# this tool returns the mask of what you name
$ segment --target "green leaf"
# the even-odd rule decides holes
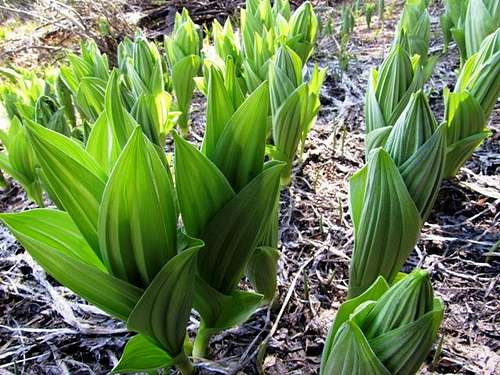
[[[388,332],[369,341],[371,347],[376,355],[384,364],[389,369],[391,374],[396,374],[411,375],[416,373],[427,356],[437,335],[438,329],[443,317],[444,308],[440,300],[435,299],[433,310],[424,315],[419,319],[412,323],[410,323]]]
[[[378,298],[376,302],[363,319],[363,322],[359,324],[368,340],[375,338],[393,330],[411,323],[432,310],[433,306],[433,292],[429,274],[425,271],[417,269],[400,281],[392,286],[389,291]]]
[[[359,205],[362,205],[361,213],[358,225],[355,229],[355,243],[350,272],[349,296],[354,297],[362,293],[381,275],[390,283],[400,270],[416,243],[422,224],[419,212],[413,200],[397,167],[384,149],[377,149],[372,152],[369,157],[365,191],[363,195],[364,202],[351,201],[352,212],[359,212]],[[351,199],[359,199],[362,194],[356,193],[351,195]]]
[[[266,302],[271,302],[275,295],[277,286],[277,264],[280,257],[280,253],[278,249],[266,246],[260,246],[255,250],[246,267],[246,275],[252,285],[258,293],[263,294]]]
[[[195,289],[196,261],[196,255],[203,243],[199,241],[196,246],[183,251],[170,260],[161,270],[146,290],[129,317],[127,327],[131,330],[144,334],[153,338],[173,357],[183,353],[183,346],[186,333],[186,328],[189,318],[194,298]]]
[[[133,131],[138,125],[131,115],[127,111],[123,105],[121,89],[119,83],[119,72],[115,69],[111,74],[110,78],[107,85],[105,95],[105,108],[108,120],[111,122],[113,130],[120,146],[124,147]]]
[[[201,266],[199,271],[202,278],[210,285],[220,292],[226,294],[230,294],[238,284],[247,263],[260,238],[272,212],[279,187],[279,175],[284,167],[282,163],[272,162],[231,200],[217,211],[204,228],[200,237],[207,244],[200,252],[199,257]]]
[[[390,375],[392,374],[382,363],[377,357],[370,346],[359,327],[353,322],[347,320],[340,328],[332,345],[332,349],[327,353],[323,353],[328,355],[326,360],[322,365],[320,371],[320,375],[363,375],[367,374],[374,375]]]
[[[208,83],[207,104],[206,125],[205,134],[203,140],[202,151],[209,159],[213,160],[215,153],[217,144],[227,123],[233,114],[234,110],[232,102],[226,89],[222,75],[216,67],[212,66],[209,69]]]
[[[162,144],[160,137],[160,127],[161,129],[160,119],[157,112],[156,103],[156,97],[151,94],[141,94],[131,111],[133,117],[140,125],[144,133],[149,139],[150,141],[159,146]]]
[[[50,190],[56,194],[58,199],[75,223],[86,240],[96,253],[100,254],[99,244],[97,236],[97,225],[98,211],[107,178],[106,174],[97,162],[74,141],[62,135],[42,127],[27,119],[26,124],[34,151],[50,185]]]
[[[446,124],[442,124],[434,133],[426,143],[422,146],[402,165],[399,168],[408,190],[420,213],[423,222],[426,220],[436,200],[441,184],[446,161]]]
[[[1,214],[0,218],[16,237],[32,257],[53,277],[60,283],[82,297],[108,313],[122,320],[126,320],[142,294],[142,290],[108,274],[94,265],[98,261],[90,253],[84,239],[66,213],[47,209],[36,210],[13,214]],[[81,248],[67,248],[76,245]],[[55,225],[59,230],[54,230]]]
[[[496,30],[500,25],[499,16],[500,18],[500,7],[496,1],[480,0],[469,0],[468,8],[466,14],[464,31],[465,35],[465,42],[467,54],[467,57],[469,57],[479,50],[481,43],[486,37],[488,35]]]
[[[228,181],[215,165],[205,156],[193,146],[173,132],[175,144],[175,157],[174,161],[176,182],[179,204],[183,222],[187,233],[194,237],[198,237],[202,232],[209,221],[225,204],[235,196],[235,194]]]
[[[359,306],[369,301],[376,301],[384,295],[389,289],[389,285],[382,276],[379,276],[371,286],[359,296],[348,300],[342,304],[336,314],[334,322],[330,330],[325,347],[325,353],[330,352],[333,344],[333,339],[342,325],[346,322]]]
[[[200,57],[195,55],[189,55],[178,61],[172,68],[172,82],[179,110],[183,113],[179,119],[179,125],[183,131],[187,131],[189,112],[191,104],[193,91],[195,86],[195,83],[193,79],[199,70],[200,69],[201,61]]]
[[[486,124],[487,120],[485,117],[484,112],[477,100],[466,91],[464,92],[448,93],[446,96],[446,118],[448,125],[448,145],[450,146],[468,137],[486,130]]]
[[[447,151],[445,171],[444,172],[444,177],[451,178],[455,176],[458,172],[460,168],[471,156],[474,152],[487,137],[491,136],[491,132],[487,131],[482,131],[484,132],[477,133],[460,141],[455,143],[448,147]]]
[[[134,132],[119,158],[110,176],[104,192],[99,212],[98,233],[103,260],[112,274],[137,286],[147,287],[159,271],[176,253],[176,233],[177,216],[174,198],[174,190],[166,167],[161,160],[155,148],[147,139],[138,127]]]
[[[203,325],[199,330],[198,335],[203,334],[211,335],[228,328],[242,324],[251,316],[260,305],[263,297],[262,295],[253,293],[236,290],[232,291],[229,295],[223,294],[211,287],[201,279],[197,277],[196,284],[196,292],[194,304],[195,308],[203,318]]]
[[[285,184],[288,184],[291,172],[292,164],[296,154],[299,142],[300,142],[303,130],[307,126],[306,115],[308,92],[307,84],[304,83],[297,88],[284,102],[279,109],[277,113],[273,114],[272,129],[273,139],[276,147],[282,155],[286,155],[286,160],[280,160],[287,163],[287,167],[283,171],[283,177]]]
[[[174,365],[174,360],[165,351],[160,348],[144,335],[138,334],[131,338],[126,345],[123,353],[117,365],[113,368],[112,373],[130,373],[154,371],[158,369],[167,369]]]
[[[106,81],[93,77],[85,77],[79,82],[78,89],[76,94],[75,103],[80,111],[81,111],[88,121],[95,122],[104,109],[105,101],[105,97]]]
[[[237,192],[247,185],[249,181],[262,171],[265,151],[265,145],[267,133],[268,95],[269,95],[268,84],[265,82],[260,86],[246,99],[229,120],[222,132],[216,146],[213,161],[227,178],[231,185]]]
[[[360,230],[359,225],[361,218],[363,207],[365,201],[364,196],[365,196],[367,179],[368,175],[368,166],[366,165],[359,170],[350,178],[349,185],[349,194],[350,210],[352,217],[354,229],[355,231]]]
[[[65,212],[52,209],[32,209],[32,210],[21,212],[17,214],[6,214],[2,217],[10,228],[12,228],[31,240],[41,242],[62,253],[75,258],[102,271],[107,272],[103,264],[82,236],[69,215]]]
[[[391,132],[394,126],[384,126],[386,127],[377,128],[366,134],[365,139],[365,148],[366,150],[364,154],[369,155],[371,151],[377,149],[375,148],[384,147]]]
[[[446,98],[446,111],[445,113],[448,124],[447,129],[447,144],[448,148],[447,153],[444,177],[452,177],[457,174],[459,169],[486,137],[490,135],[489,131],[486,128],[486,119],[483,110],[477,100],[467,92],[462,92],[458,93],[449,93]]]
[[[93,126],[86,146],[86,150],[99,164],[107,173],[110,173],[116,162],[120,154],[122,149],[108,119],[105,111],[103,111]]]
[[[384,148],[386,149],[397,166],[404,164],[411,156],[415,154],[420,147],[427,142],[434,132],[437,126],[436,121],[428,103],[428,101],[424,93],[421,90],[411,96],[410,100],[406,108],[393,127],[389,135]]]
[[[15,169],[11,164],[9,160],[9,157],[3,153],[0,153],[0,170],[2,170],[12,177],[15,180],[20,183],[23,187],[28,186],[30,186],[31,182],[27,179],[25,175]]]
[[[396,44],[391,50],[389,54],[382,64],[378,73],[377,82],[377,86],[375,90],[375,94],[385,121],[385,125],[392,125],[391,120],[396,109],[407,95],[408,90],[413,80],[413,69],[410,58],[407,53],[400,45]],[[406,107],[406,102],[404,107]]]

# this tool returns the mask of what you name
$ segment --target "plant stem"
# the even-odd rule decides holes
[[[179,356],[177,361],[175,365],[180,372],[184,375],[191,375],[195,374],[195,369],[192,362],[191,361],[187,356],[183,354],[183,355]]]
[[[193,350],[193,357],[198,358],[204,358],[206,357],[209,341],[212,335],[208,329],[207,330],[203,321],[201,321],[194,343]]]

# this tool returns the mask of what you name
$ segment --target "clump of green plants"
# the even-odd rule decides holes
[[[379,21],[379,22],[383,28],[384,25],[385,5],[385,0],[378,0],[377,5],[377,9]]]
[[[445,118],[447,122],[448,144],[447,159],[445,177],[452,177],[456,175],[459,169],[486,137],[491,134],[487,127],[489,117],[500,94],[500,28],[494,33],[488,36],[481,45],[480,50],[466,60],[457,80],[453,92],[446,90],[444,94],[445,106]]]
[[[461,53],[461,60],[465,59],[465,37],[464,30],[465,20],[468,4],[468,0],[445,0],[444,3],[445,7],[445,11],[440,18],[440,23],[444,38],[444,53],[448,51],[449,44],[453,39],[458,46]]]
[[[17,140],[1,139],[10,156],[22,145],[22,156],[57,208],[41,208],[14,214],[1,214],[0,218],[37,262],[58,281],[85,299],[126,324],[135,335],[128,342],[114,372],[149,372],[175,367],[183,374],[195,374],[192,358],[207,358],[210,337],[223,330],[243,323],[264,303],[272,300],[276,287],[277,241],[280,185],[289,183],[294,159],[315,121],[319,108],[319,91],[326,72],[316,66],[310,71],[304,66],[312,53],[317,31],[317,20],[310,3],[305,3],[292,13],[288,1],[275,1],[273,8],[268,1],[248,0],[245,15],[247,24],[240,41],[229,22],[214,25],[212,32],[217,58],[203,62],[198,29],[185,10],[177,16],[173,34],[165,39],[165,56],[156,45],[139,33],[132,39],[126,38],[118,47],[117,67],[111,68],[107,58],[92,41],[82,42],[80,54],[69,54],[56,79],[54,96],[34,105],[33,116],[17,115],[15,111],[26,110],[13,95],[5,95],[4,102],[13,115],[8,133]],[[183,139],[188,130],[190,105],[196,77],[202,71],[204,75],[201,86],[207,98],[206,127],[200,148]],[[197,311],[200,321],[194,342],[187,335],[187,323],[193,310]],[[239,288],[241,278],[246,272],[255,290]],[[173,154],[164,154],[167,134],[173,137]],[[65,126],[55,125],[55,115],[65,120]],[[83,137],[75,137],[74,128],[83,128]],[[252,76],[248,67],[259,68],[257,78]],[[260,30],[270,38],[259,41]],[[173,129],[178,122],[181,136]],[[256,61],[268,66],[262,70]]]
[[[346,5],[342,7],[341,16],[341,31],[340,29],[341,34],[349,35],[349,34],[353,32],[355,25],[355,20],[352,8],[350,5]]]
[[[401,374],[415,375],[427,356],[437,335],[444,311],[443,302],[434,296],[428,273],[418,269],[407,275],[401,274],[398,281],[393,284],[388,283],[383,277],[379,277],[364,293],[343,303],[340,307],[326,341],[322,357],[320,375],[358,375],[371,374],[378,375]]]
[[[241,45],[244,58],[242,74],[245,80],[247,91],[251,92],[268,78],[268,71],[271,59],[281,44],[285,44],[293,50],[300,58],[304,65],[311,55],[318,31],[318,22],[311,3],[306,1],[291,14],[288,1],[275,2],[274,8],[271,7],[269,0],[247,0],[245,9],[241,10]],[[224,60],[227,56],[221,56]]]
[[[371,28],[371,26],[372,18],[375,13],[376,7],[374,3],[365,3],[365,7],[364,9],[366,24],[369,31]]]
[[[188,129],[188,120],[195,83],[193,79],[198,73],[201,67],[201,59],[200,55],[201,45],[201,40],[198,26],[193,23],[186,8],[180,13],[176,14],[174,29],[173,34],[165,38],[165,47],[168,65],[172,82],[173,90],[175,94],[177,107],[181,114],[178,120],[178,124],[183,135],[187,135]]]
[[[412,95],[408,104],[394,125],[388,129],[388,134],[382,148],[374,148],[367,156],[367,165],[355,174],[350,181],[350,203],[354,226],[354,249],[350,269],[349,296],[354,297],[362,293],[381,275],[391,284],[416,244],[421,229],[435,201],[444,173],[447,147],[446,123],[438,126],[425,95],[421,90]]]
[[[26,191],[29,198],[40,206],[44,205],[43,193],[46,188],[43,183],[43,176],[40,171],[26,132],[25,126],[27,121],[36,121],[47,128],[66,135],[77,134],[78,130],[75,127],[73,107],[67,105],[67,100],[71,100],[68,93],[55,76],[47,76],[45,81],[34,73],[19,69],[2,68],[0,72],[3,78],[3,82],[0,88],[0,96],[4,106],[9,124],[8,128],[0,131],[0,140],[5,150],[0,153],[0,169],[12,177],[21,184]]]
[[[368,86],[365,98],[365,118],[366,134],[365,147],[368,155],[370,150],[383,145],[392,127],[406,107],[410,99],[411,95],[422,87],[424,82],[422,69],[418,61],[412,60],[406,49],[400,43],[395,43],[378,70],[372,69],[369,76]]]
[[[261,107],[268,95],[268,85],[264,82],[261,87],[249,96],[227,121],[210,124],[219,127],[216,137],[204,141],[207,155],[175,134],[174,174],[170,168],[164,154],[144,133],[140,126],[130,127],[117,122],[108,122],[108,133],[117,137],[99,137],[100,147],[85,148],[68,137],[29,121],[26,126],[33,150],[51,188],[61,204],[61,210],[39,209],[16,214],[5,214],[1,217],[27,250],[56,280],[112,315],[126,322],[129,329],[137,334],[128,343],[115,372],[144,371],[175,366],[187,375],[194,371],[185,351],[186,326],[193,305],[203,318],[194,345],[193,356],[204,357],[210,336],[219,331],[238,324],[247,319],[261,303],[262,295],[238,289],[238,282],[268,220],[278,192],[282,163],[274,162],[264,163],[267,114]],[[108,168],[92,154],[96,151],[116,150],[116,159],[107,161]],[[124,109],[115,103],[107,111],[118,111],[110,117],[122,116]],[[138,348],[144,355],[140,357],[136,355]],[[242,152],[240,145],[246,145],[246,152]],[[183,225],[178,223],[179,212]],[[119,139],[127,139],[123,146]]]

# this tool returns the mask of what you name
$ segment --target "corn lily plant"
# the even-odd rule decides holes
[[[364,11],[366,24],[369,31],[371,28],[371,26],[372,18],[375,13],[376,8],[374,3],[366,3],[365,6]]]
[[[159,146],[164,145],[166,136],[175,125],[181,112],[171,111],[172,103],[172,96],[166,91],[168,76],[164,72],[162,59],[157,47],[153,42],[149,42],[141,35],[137,35],[135,41],[125,40],[119,45],[118,58],[118,64],[123,75],[120,85],[123,104],[142,128],[144,132],[153,143]]]
[[[363,294],[342,304],[338,311],[326,341],[322,357],[320,375],[362,375],[366,374],[381,375],[399,374],[406,375],[415,375],[427,356],[437,336],[439,327],[443,318],[444,308],[442,301],[434,296],[428,273],[418,269],[407,275],[401,275],[399,280],[391,286],[383,277],[379,277]]]
[[[463,1],[457,0],[447,0],[445,3],[445,12],[440,19],[445,41],[445,52],[452,38],[460,49],[461,59],[462,64],[475,53],[478,52],[482,42],[487,36],[495,31],[500,25],[500,6],[497,0],[467,0]]]
[[[74,130],[70,123],[70,117],[66,117],[69,111],[65,111],[65,98],[57,94],[57,87],[54,77],[48,77],[44,80],[31,73],[9,69],[2,69],[0,73],[6,78],[6,82],[2,85],[0,94],[8,119],[8,128],[0,131],[0,140],[6,150],[0,154],[0,168],[21,184],[26,191],[30,199],[40,206],[44,206],[43,195],[44,187],[36,159],[26,133],[25,124],[28,120],[37,121],[47,128],[69,136],[73,134]]]
[[[237,107],[233,106],[232,99],[226,88],[220,71],[211,66],[208,88],[208,100],[206,134],[200,151],[175,134],[175,175],[181,215],[187,234],[202,239],[205,243],[199,254],[199,273],[196,283],[197,292],[194,306],[201,316],[200,326],[194,345],[193,356],[205,357],[209,338],[217,332],[245,321],[261,303],[263,295],[239,290],[238,284],[248,262],[258,244],[272,211],[279,189],[279,179],[283,165],[278,162],[264,163],[265,144],[267,132],[268,83],[264,82]]]
[[[158,97],[147,93],[141,94],[132,108],[131,114],[127,109],[122,93],[127,90],[124,83],[123,76],[118,70],[114,68],[106,86],[104,96],[103,110],[93,126],[85,146],[87,150],[106,171],[111,171],[123,148],[127,142],[131,133],[136,127],[140,127],[152,143],[161,148],[164,144],[166,133],[171,127],[167,125],[169,121],[169,101],[162,101],[163,97],[170,98],[168,94],[159,94]]]
[[[500,94],[500,28],[497,31],[486,38],[481,45],[481,48],[466,61],[459,76],[453,92],[445,91],[445,100],[446,106],[445,115],[447,123],[448,143],[447,159],[445,171],[445,177],[453,177],[466,160],[470,158],[473,152],[490,133],[487,128],[488,119]]]
[[[428,104],[426,96],[420,91],[411,96],[410,102],[390,131],[384,148],[374,149],[368,156],[368,163],[350,179],[350,207],[354,225],[354,249],[350,267],[349,298],[355,297],[361,294],[381,275],[391,284],[416,244],[422,226],[429,214],[437,195],[443,176],[446,159],[446,123],[438,127]]]
[[[417,64],[416,69],[420,71],[421,77],[421,84],[427,81],[431,76],[439,57],[438,55],[428,56],[430,35],[430,18],[427,9],[428,4],[427,0],[408,0],[405,4],[402,15],[398,24],[396,33],[395,44],[398,44],[406,50],[408,55],[412,57],[413,61]]]
[[[212,37],[216,53],[222,62],[226,61],[229,57],[234,64],[237,75],[241,77],[242,61],[240,41],[235,32],[229,17],[225,22],[223,27],[216,19],[212,24]]]
[[[44,207],[43,194],[43,186],[40,177],[37,173],[37,162],[26,133],[26,129],[17,116],[15,116],[10,119],[9,129],[6,131],[0,130],[0,140],[6,150],[0,153],[0,168],[15,180],[21,184],[30,199],[40,206]]]
[[[243,74],[248,91],[252,92],[263,82],[267,80],[268,70],[270,60],[276,49],[276,32],[273,27],[274,23],[272,9],[269,0],[247,0],[246,4],[246,8],[241,10],[241,42],[243,58]]]
[[[194,281],[196,270],[196,255],[203,242],[186,237],[177,228],[177,213],[175,192],[167,165],[155,146],[144,136],[140,128],[135,128],[121,151],[112,172],[107,172],[79,143],[30,121],[26,126],[33,149],[52,189],[65,210],[39,209],[13,214],[2,214],[1,219],[38,263],[58,281],[111,315],[126,322],[129,329],[138,333],[127,344],[122,358],[115,368],[115,372],[147,371],[176,366],[185,374],[193,374],[193,368],[184,351],[187,324],[194,296]],[[141,356],[136,355],[140,348]]]
[[[288,45],[300,58],[305,65],[312,52],[317,35],[318,23],[317,18],[310,3],[306,1],[290,15],[290,7],[287,0],[277,1],[272,9],[269,0],[247,0],[245,9],[241,10],[241,38],[242,54],[244,58],[243,65],[243,72],[248,92],[251,92],[263,82],[268,79],[269,64],[278,47],[282,44]]]
[[[394,124],[404,110],[408,103],[412,94],[422,87],[423,83],[423,74],[418,55],[412,60],[406,49],[397,42],[392,46],[388,55],[378,70],[372,69],[369,76],[369,80],[365,100],[365,117],[366,135],[365,144],[367,156],[373,148],[383,146]]]
[[[466,57],[470,58],[474,53],[478,52],[482,42],[486,37],[500,27],[500,4],[498,0],[469,0],[464,27],[465,39]]]
[[[263,295],[239,290],[238,283],[270,217],[279,189],[279,182],[282,166],[279,162],[264,163],[268,111],[261,103],[268,103],[269,89],[266,81],[238,107],[228,111],[227,118],[213,118],[207,126],[207,135],[201,152],[175,134],[175,189],[163,153],[147,137],[126,111],[117,92],[117,70],[111,74],[106,93],[106,115],[113,120],[95,124],[85,150],[80,144],[30,121],[27,130],[36,155],[51,187],[64,210],[36,210],[18,214],[2,215],[2,219],[35,259],[57,280],[110,314],[127,322],[128,329],[139,333],[127,345],[115,372],[145,371],[176,366],[185,373],[192,373],[192,368],[184,349],[187,321],[193,304],[203,318],[194,346],[194,356],[204,356],[209,338],[214,333],[245,321],[260,305]],[[214,78],[208,88],[227,95],[227,89]],[[182,216],[183,231],[177,229],[177,206]],[[196,236],[204,241],[194,240],[190,236]],[[218,94],[209,98],[216,101]]]
[[[453,39],[460,50],[461,56],[461,60],[465,61],[466,57],[465,38],[465,33],[464,29],[466,14],[469,0],[444,0],[445,12],[440,18],[440,23],[444,38],[444,53],[448,51],[449,44]]]
[[[273,144],[267,146],[267,153],[272,159],[286,163],[281,175],[281,184],[286,185],[290,184],[292,166],[299,144],[302,144],[302,149],[308,133],[314,124],[316,115],[319,109],[319,92],[325,76],[325,70],[321,70],[315,66],[308,80],[304,79],[301,59],[293,50],[286,46],[282,46],[278,50],[270,66],[269,80],[271,104],[272,124],[271,139]],[[265,302],[270,302],[274,297],[276,289],[276,280],[277,262],[279,258],[278,244],[279,222],[279,196],[276,196],[273,206],[273,211],[262,238],[247,267],[246,273],[254,288],[265,296]]]
[[[341,34],[349,35],[353,32],[355,25],[355,20],[353,11],[351,6],[349,5],[345,5],[342,7],[341,14],[341,31],[340,29]]]
[[[103,109],[103,100],[105,87],[110,74],[109,63],[106,55],[102,54],[93,40],[88,40],[80,44],[80,57],[73,53],[67,54],[68,65],[61,66],[60,71],[60,76],[61,80],[69,91],[71,91],[74,103],[80,114],[83,120],[89,123],[94,123]]]
[[[427,9],[427,0],[407,0],[405,4],[401,18],[398,24],[398,34],[403,33],[407,39],[407,49],[410,56],[412,56],[416,54],[420,56],[421,62],[425,62],[427,58],[428,54],[430,34],[430,18]]]
[[[312,4],[308,1],[306,1],[298,8],[294,12],[290,18],[286,44],[301,58],[303,64],[305,65],[312,53],[318,32],[318,20],[314,12]]]
[[[310,130],[313,125],[320,106],[319,97],[319,92],[325,76],[325,70],[321,70],[315,65],[309,79],[304,81],[302,60],[293,50],[286,46],[282,46],[278,50],[269,70],[269,77],[272,123],[272,137],[273,145],[268,146],[268,152],[273,159],[285,162],[287,166],[282,175],[282,184],[287,186],[290,182],[292,165],[299,145],[304,143]]]
[[[186,135],[188,131],[188,121],[193,92],[195,87],[195,83],[193,78],[197,75],[201,67],[201,59],[200,55],[201,43],[198,26],[193,23],[186,9],[183,9],[182,13],[176,14],[174,29],[173,33],[165,38],[165,47],[172,84],[176,100],[177,108],[181,113],[179,117],[178,124],[183,135]]]

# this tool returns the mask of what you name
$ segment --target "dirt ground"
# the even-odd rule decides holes
[[[311,131],[303,159],[296,165],[292,185],[281,193],[281,259],[279,265],[279,300],[274,310],[262,309],[245,324],[216,336],[209,345],[212,362],[199,363],[202,374],[312,374],[318,372],[325,336],[339,306],[344,301],[347,288],[347,270],[353,246],[352,222],[349,214],[347,189],[350,176],[364,164],[364,138],[363,99],[369,69],[380,64],[391,42],[401,7],[389,5],[383,30],[376,15],[371,30],[367,29],[364,18],[358,18],[349,45],[352,58],[347,72],[340,73],[336,55],[336,43],[330,35],[322,35],[313,61],[328,68],[328,76],[322,91],[322,106],[315,128]],[[436,205],[422,232],[421,239],[405,267],[407,271],[416,266],[429,270],[436,292],[444,301],[446,309],[436,349],[431,352],[421,374],[500,374],[500,282],[499,278],[500,202],[500,113],[498,104],[489,127],[494,134],[481,146],[455,179],[444,182]],[[22,249],[5,229],[0,226],[0,374],[106,374],[117,361],[129,335],[124,326],[82,300],[45,274]],[[443,113],[442,91],[445,86],[453,88],[459,63],[456,47],[452,46],[448,54],[441,58],[427,86],[436,116],[441,121]],[[30,209],[24,193],[15,183],[11,188],[0,193],[0,212]],[[198,94],[193,107],[193,141],[199,141],[203,132],[204,100]],[[439,25],[440,6],[431,6],[432,30],[431,53],[441,54],[442,40]],[[332,11],[338,22],[339,4],[331,8],[320,4],[318,11],[324,24]],[[197,329],[197,317],[193,315],[189,329],[191,333]]]

